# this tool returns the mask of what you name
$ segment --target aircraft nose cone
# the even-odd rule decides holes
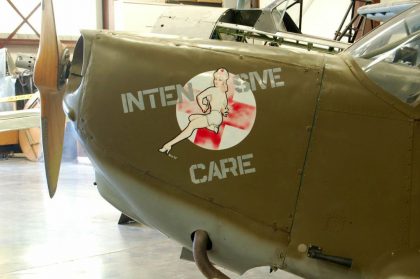
[[[67,82],[66,91],[64,97],[63,108],[66,114],[71,121],[76,122],[78,113],[78,104],[82,94],[82,90],[80,90],[80,85],[82,84],[83,76],[82,69],[83,71],[83,56],[84,40],[81,36],[78,41],[74,50],[73,59],[69,71],[69,76]]]

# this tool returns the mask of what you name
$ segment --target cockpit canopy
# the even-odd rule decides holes
[[[371,33],[348,49],[346,52],[353,56],[355,60],[368,77],[383,89],[407,104],[414,106],[420,105],[420,4],[391,20],[379,27],[377,31]]]

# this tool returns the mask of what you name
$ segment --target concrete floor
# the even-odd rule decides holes
[[[60,177],[59,188],[55,197],[51,200],[48,196],[42,163],[34,163],[18,157],[0,161],[0,279],[23,278],[38,279],[58,278],[63,279],[72,278],[101,279],[110,278],[157,279],[161,278],[182,279],[192,279],[203,278],[193,263],[179,259],[181,246],[154,230],[138,224],[121,226],[117,224],[120,213],[100,197],[93,183],[94,179],[93,168],[86,164],[64,163]],[[254,279],[271,278],[295,279],[300,278],[280,271],[272,274],[268,273],[268,267],[254,269],[240,276],[224,270],[226,274],[232,278]]]

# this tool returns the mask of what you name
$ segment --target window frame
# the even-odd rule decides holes
[[[13,0],[6,0],[9,5],[13,8],[17,14],[16,16],[20,17],[22,21],[18,25],[11,33],[3,33],[0,35],[8,35],[5,37],[0,37],[0,48],[11,46],[39,46],[40,31],[35,28],[29,21],[32,15],[40,9],[42,5],[42,1],[40,0],[26,17],[16,6],[13,2]],[[113,12],[114,0],[96,0],[97,6],[96,13],[98,20],[98,25],[96,29],[113,29]],[[59,36],[61,42],[66,45],[70,47],[74,47],[79,37],[80,36]],[[35,34],[17,34],[21,27],[25,25],[26,24],[33,30]]]

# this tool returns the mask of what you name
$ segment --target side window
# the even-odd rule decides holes
[[[388,92],[398,98],[402,101],[413,106],[420,104],[420,17],[418,13],[415,13],[395,23],[390,26],[376,36],[365,41],[356,48],[351,53],[357,62],[371,80]]]

